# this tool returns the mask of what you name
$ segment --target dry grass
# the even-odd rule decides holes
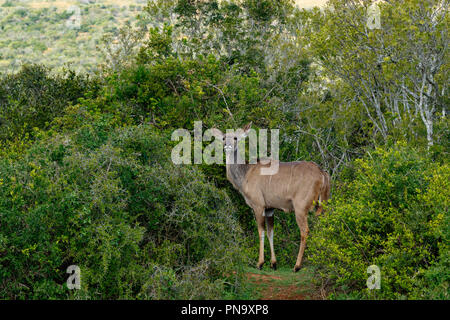
[[[316,6],[320,7],[325,5],[328,0],[295,0],[296,4],[301,8],[310,8]]]

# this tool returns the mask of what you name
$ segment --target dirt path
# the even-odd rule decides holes
[[[298,273],[294,273],[290,270],[270,271],[260,271],[255,269],[251,269],[246,273],[249,285],[255,293],[258,299],[263,300],[307,300],[309,299],[316,300],[324,298],[319,289],[314,287],[312,283],[312,275],[310,271],[306,270],[302,270]]]

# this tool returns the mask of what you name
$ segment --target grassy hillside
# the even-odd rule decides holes
[[[94,71],[99,63],[103,61],[101,53],[97,48],[103,35],[107,33],[116,34],[121,25],[127,22],[132,23],[136,21],[136,16],[146,4],[148,0],[71,0],[67,1],[53,0],[0,0],[0,72],[17,72],[23,63],[42,63],[58,69],[66,65],[77,71]],[[72,6],[78,6],[80,10],[81,21],[79,28],[71,28],[67,24],[74,12],[69,11]],[[304,8],[325,4],[327,0],[295,0],[298,6]]]
[[[16,72],[23,63],[43,63],[51,67],[61,67],[67,64],[77,71],[94,71],[101,58],[101,53],[97,48],[103,35],[107,33],[116,33],[122,24],[128,22],[133,23],[136,16],[146,4],[146,0],[106,1],[67,1],[0,1],[0,72]],[[81,19],[79,27],[69,27],[68,22],[75,12],[67,9],[74,5],[79,6]]]

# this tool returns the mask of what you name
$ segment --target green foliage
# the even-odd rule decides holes
[[[2,5],[2,7],[13,7],[14,5],[13,1],[9,0],[6,0]]]
[[[448,17],[432,5],[438,2],[402,1],[381,5],[383,29],[370,31],[366,26],[366,9],[370,2],[331,0],[327,10],[297,10],[290,1],[253,1],[166,0],[150,1],[135,25],[128,20],[130,12],[104,4],[82,5],[82,28],[60,30],[71,14],[52,8],[23,11],[7,0],[1,8],[0,29],[6,36],[0,39],[0,70],[19,70],[14,61],[46,61],[48,66],[24,65],[17,74],[2,74],[0,81],[0,299],[198,299],[252,297],[242,281],[242,270],[256,262],[259,241],[252,211],[227,180],[224,165],[174,166],[170,160],[171,134],[177,128],[193,129],[194,121],[202,121],[204,128],[234,129],[252,121],[254,128],[280,129],[280,161],[313,160],[332,175],[332,198],[323,217],[309,216],[310,233],[305,254],[307,267],[317,271],[317,280],[333,298],[448,299],[449,242],[448,91]],[[300,237],[294,214],[276,212],[274,241],[278,264],[285,268],[295,263]],[[75,264],[81,267],[82,290],[69,291],[66,286],[66,267]],[[102,52],[105,58],[95,77],[82,75],[70,70],[58,71],[49,67],[76,62],[76,68],[93,71]],[[367,267],[374,263],[381,268],[381,291],[366,289]],[[45,27],[47,38],[18,41],[12,36],[22,32],[41,32]]]
[[[450,171],[447,164],[442,165],[434,163],[404,143],[400,143],[386,150],[378,149],[363,159],[356,160],[354,171],[341,183],[342,188],[335,190],[328,214],[321,218],[312,230],[307,252],[308,262],[319,267],[320,278],[327,279],[335,292],[334,297],[344,295],[371,298],[395,299],[425,297],[424,292],[430,293],[434,298],[448,299],[448,272],[441,272],[448,262],[449,218],[448,220]],[[368,290],[366,286],[366,269],[373,264],[381,268],[381,290]]]
[[[49,69],[43,66],[37,65],[25,65],[18,74],[3,75],[0,79],[0,144],[8,141],[19,140],[26,134],[31,134],[34,127],[42,129],[47,128],[49,123],[57,116],[62,114],[67,105],[76,103],[79,98],[89,94],[94,96],[98,88],[98,82],[85,75],[78,75],[74,72],[66,69],[63,73],[56,75],[51,74]]]
[[[35,143],[20,160],[2,158],[0,164],[0,277],[0,297],[12,299],[85,298],[94,299],[140,298],[145,299],[177,299],[219,298],[224,293],[239,290],[239,270],[243,258],[240,251],[242,234],[234,216],[233,205],[226,194],[214,186],[195,168],[172,166],[167,150],[166,139],[159,136],[151,126],[133,126],[121,129],[107,130],[111,125],[107,118],[85,115],[89,120],[71,134],[41,134],[39,143]],[[66,288],[66,266],[77,264],[81,268],[82,290],[72,292]],[[78,114],[87,112],[78,106]]]
[[[344,90],[340,90],[343,94],[341,103],[354,110],[355,114],[365,113],[365,121],[370,124],[370,138],[374,140],[375,144],[387,142],[392,136],[396,139],[409,139],[432,145],[436,134],[433,125],[443,111],[448,81],[448,17],[444,3],[436,0],[422,1],[416,0],[385,2],[378,4],[382,22],[379,29],[371,29],[367,27],[369,7],[374,1],[338,0],[331,0],[325,13],[315,12],[308,15],[315,23],[309,27],[312,35],[309,40],[311,53],[327,71],[327,77],[335,79]],[[355,99],[360,103],[354,104]],[[428,81],[423,83],[425,77]]]

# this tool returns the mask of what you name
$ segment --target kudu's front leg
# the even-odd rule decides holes
[[[274,250],[273,238],[274,234],[274,217],[273,215],[274,209],[266,209],[265,212],[265,219],[267,230],[267,236],[269,241],[271,254],[271,268],[275,270],[276,270],[276,258]]]
[[[265,233],[264,235],[265,227],[265,219],[263,215],[264,209],[260,209],[262,210],[254,210],[258,229],[260,247],[259,248],[259,257],[258,261],[257,266],[258,269],[262,269],[262,267],[264,263],[264,239]]]
[[[296,263],[294,267],[294,272],[296,272],[301,269],[302,260],[304,252],[306,246],[306,242],[308,235],[309,231],[307,217],[307,215],[308,211],[307,206],[298,206],[295,210],[296,220],[301,234],[301,238],[299,251]]]

